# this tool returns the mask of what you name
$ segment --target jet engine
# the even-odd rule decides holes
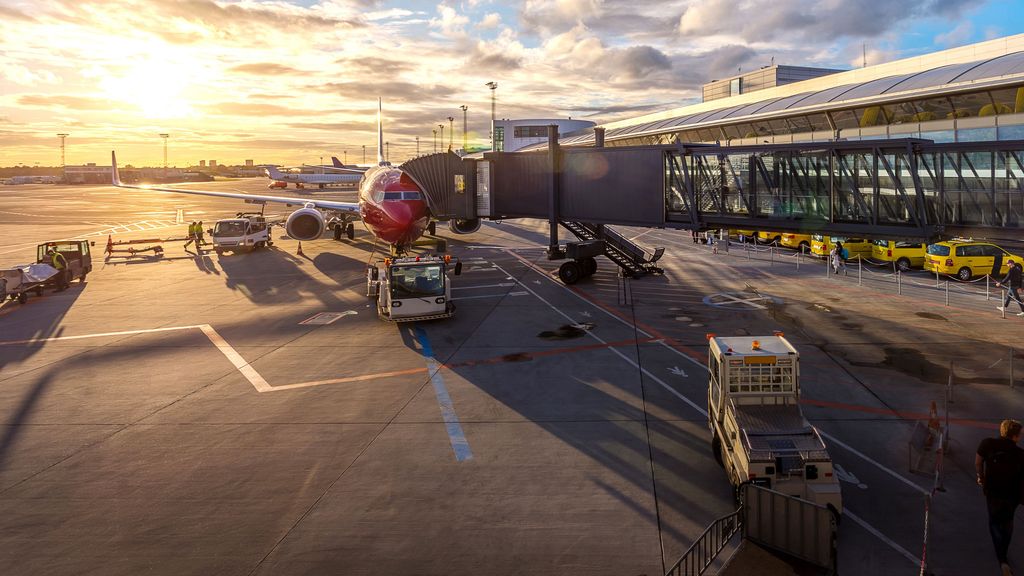
[[[481,221],[478,217],[474,219],[453,219],[449,220],[449,227],[451,231],[457,234],[470,234],[479,230],[481,226]]]
[[[292,238],[300,241],[304,240],[308,241],[320,238],[325,229],[325,223],[323,215],[317,209],[305,207],[294,211],[287,219],[285,226],[288,236]]]

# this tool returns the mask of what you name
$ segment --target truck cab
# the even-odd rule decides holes
[[[799,353],[779,332],[771,336],[737,337],[719,337],[709,334],[709,353],[708,422],[712,435],[712,448],[726,471],[730,482],[737,487],[747,481],[785,494],[823,505],[830,505],[841,511],[841,490],[826,446],[817,430],[804,419],[799,403]]]
[[[208,230],[211,236],[214,248],[217,254],[221,254],[226,251],[248,251],[273,245],[270,232],[271,226],[261,214],[253,214],[239,213],[236,218],[222,219],[217,221],[212,229]]]
[[[451,261],[450,256],[422,256],[384,259],[382,266],[369,266],[367,278],[367,296],[377,298],[377,308],[379,317],[387,321],[402,322],[446,318],[454,315],[455,307],[451,300],[451,289],[448,271]],[[456,263],[453,268],[455,276],[461,272],[461,263]]]

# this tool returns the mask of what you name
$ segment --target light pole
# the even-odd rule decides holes
[[[460,108],[463,112],[463,154],[464,156],[468,153],[467,148],[468,148],[467,125],[467,117],[468,105],[461,105]]]
[[[167,167],[168,163],[167,154],[167,142],[170,135],[166,133],[162,133],[158,135],[163,139],[164,146],[163,147],[163,171],[165,179],[167,175]]]
[[[365,166],[366,160],[366,145],[362,145],[362,162]]]
[[[388,141],[386,142],[385,143],[385,163],[389,162],[389,141]]]
[[[443,132],[444,128],[443,124],[439,124],[440,134],[440,138],[441,146],[443,149],[444,145],[444,141]]]
[[[433,135],[433,153],[437,153],[437,131],[436,129],[432,129]]]
[[[343,153],[343,157],[344,161],[343,164],[347,165],[347,150],[344,150]]]
[[[453,125],[454,117],[450,116],[448,117],[449,125],[449,144],[448,151],[451,152],[453,145],[453,138],[454,132]]]
[[[56,135],[60,138],[61,160],[62,174],[66,173],[65,152],[65,138],[70,135],[67,133],[60,133]],[[66,174],[64,176],[66,179]]]
[[[420,149],[419,136],[415,136],[416,144],[416,156],[419,157],[420,155]]]
[[[496,108],[496,89],[498,86],[497,82],[492,81],[484,84],[489,87],[491,91],[491,126],[490,130],[491,138],[492,151],[496,151],[495,130]]]

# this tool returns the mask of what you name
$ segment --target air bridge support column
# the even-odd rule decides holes
[[[549,260],[564,259],[565,253],[559,248],[558,231],[558,218],[561,166],[561,152],[559,144],[559,134],[557,125],[548,125],[548,142],[549,162],[551,169],[549,187],[549,223],[550,231],[549,246],[547,252]]]

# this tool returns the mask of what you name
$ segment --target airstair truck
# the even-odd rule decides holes
[[[367,296],[377,299],[378,316],[387,321],[404,322],[447,318],[454,315],[455,307],[451,299],[451,287],[448,272],[452,257],[427,255],[384,259],[383,266],[372,265],[367,268]],[[461,262],[457,262],[452,266],[454,275],[461,274]]]
[[[826,446],[819,433],[804,417],[799,405],[800,389],[799,352],[778,332],[771,336],[718,337],[709,333],[709,368],[708,415],[712,438],[712,448],[734,487],[749,482],[792,496],[842,511],[840,484]]]

